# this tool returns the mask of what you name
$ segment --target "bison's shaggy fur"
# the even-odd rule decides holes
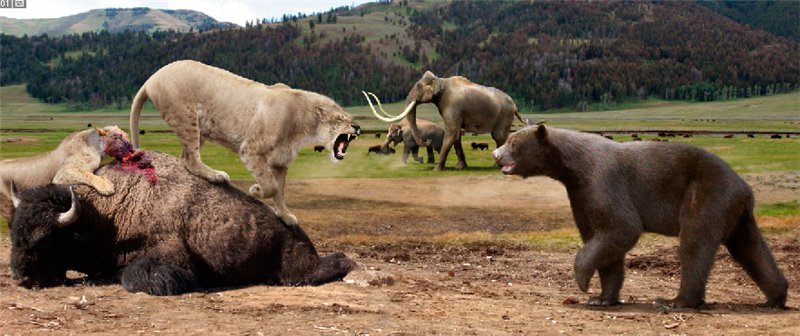
[[[10,224],[12,240],[12,273],[21,285],[28,287],[54,285],[64,283],[66,270],[76,270],[87,274],[92,279],[119,281],[128,291],[162,295],[172,295],[204,288],[247,285],[260,283],[278,285],[317,285],[341,279],[356,265],[342,253],[319,257],[312,243],[300,227],[285,225],[270,207],[229,185],[213,184],[188,172],[177,158],[157,152],[148,152],[156,168],[158,183],[152,186],[143,175],[125,173],[116,169],[113,164],[102,168],[96,173],[114,182],[119,187],[113,196],[101,196],[93,189],[83,186],[74,187],[81,206],[78,219],[70,225],[57,225],[58,213],[68,210],[71,203],[70,190],[64,186],[51,185],[19,192],[20,203]]]

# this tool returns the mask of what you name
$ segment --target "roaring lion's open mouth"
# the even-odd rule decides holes
[[[337,160],[343,160],[346,154],[347,149],[350,141],[356,140],[357,135],[353,134],[340,134],[336,139],[333,146],[334,156]]]

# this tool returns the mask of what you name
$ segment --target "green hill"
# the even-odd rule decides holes
[[[172,30],[186,32],[192,30],[203,30],[213,28],[227,28],[237,26],[230,23],[221,23],[207,15],[196,11],[188,10],[165,10],[145,8],[109,8],[105,9],[98,9],[83,13],[59,18],[37,19],[15,19],[0,16],[0,31],[6,34],[18,36],[26,35],[31,36],[46,34],[53,36],[76,34],[87,32],[108,31],[112,33],[129,31],[143,31]]]

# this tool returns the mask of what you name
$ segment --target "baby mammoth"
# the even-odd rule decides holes
[[[386,139],[382,145],[382,148],[385,152],[393,142],[395,146],[401,143],[404,145],[402,158],[402,162],[406,165],[410,153],[415,161],[422,163],[423,159],[418,154],[420,146],[415,140],[409,128],[408,120],[404,120],[400,123],[394,123],[389,126]],[[426,148],[427,156],[427,163],[434,163],[434,151],[440,152],[445,132],[440,126],[431,121],[423,119],[417,119],[417,123],[423,140],[431,143],[421,145]]]
[[[598,271],[602,290],[600,295],[589,300],[589,306],[607,306],[617,304],[624,277],[624,256],[636,243],[644,231],[679,237],[680,243],[679,251],[681,279],[678,295],[672,300],[659,299],[655,303],[681,307],[698,307],[704,303],[706,285],[719,245],[725,245],[733,258],[739,263],[767,297],[766,306],[784,307],[787,299],[788,283],[778,267],[756,224],[753,214],[754,197],[750,187],[720,158],[704,150],[683,144],[662,142],[636,142],[618,143],[597,135],[540,126],[526,128],[513,134],[505,145],[495,150],[493,154],[503,173],[526,177],[544,175],[562,182],[566,188],[574,217],[584,245],[578,253],[574,265],[576,280],[581,291],[587,291],[591,277]]]

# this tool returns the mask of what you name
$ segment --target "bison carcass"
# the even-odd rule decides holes
[[[62,284],[66,279],[66,270],[84,272],[91,279],[120,281],[124,288],[132,292],[144,292],[154,295],[173,295],[205,288],[258,284],[287,285],[317,285],[341,279],[356,265],[341,252],[320,258],[309,238],[299,226],[286,226],[270,207],[228,184],[213,184],[188,172],[177,158],[157,152],[148,152],[156,169],[157,183],[153,186],[144,175],[125,173],[112,163],[98,170],[97,174],[112,180],[118,191],[110,196],[101,196],[93,189],[83,186],[71,187],[52,185],[26,190],[16,194],[17,208],[10,224],[12,243],[11,267],[13,275],[20,285],[30,288]]]

